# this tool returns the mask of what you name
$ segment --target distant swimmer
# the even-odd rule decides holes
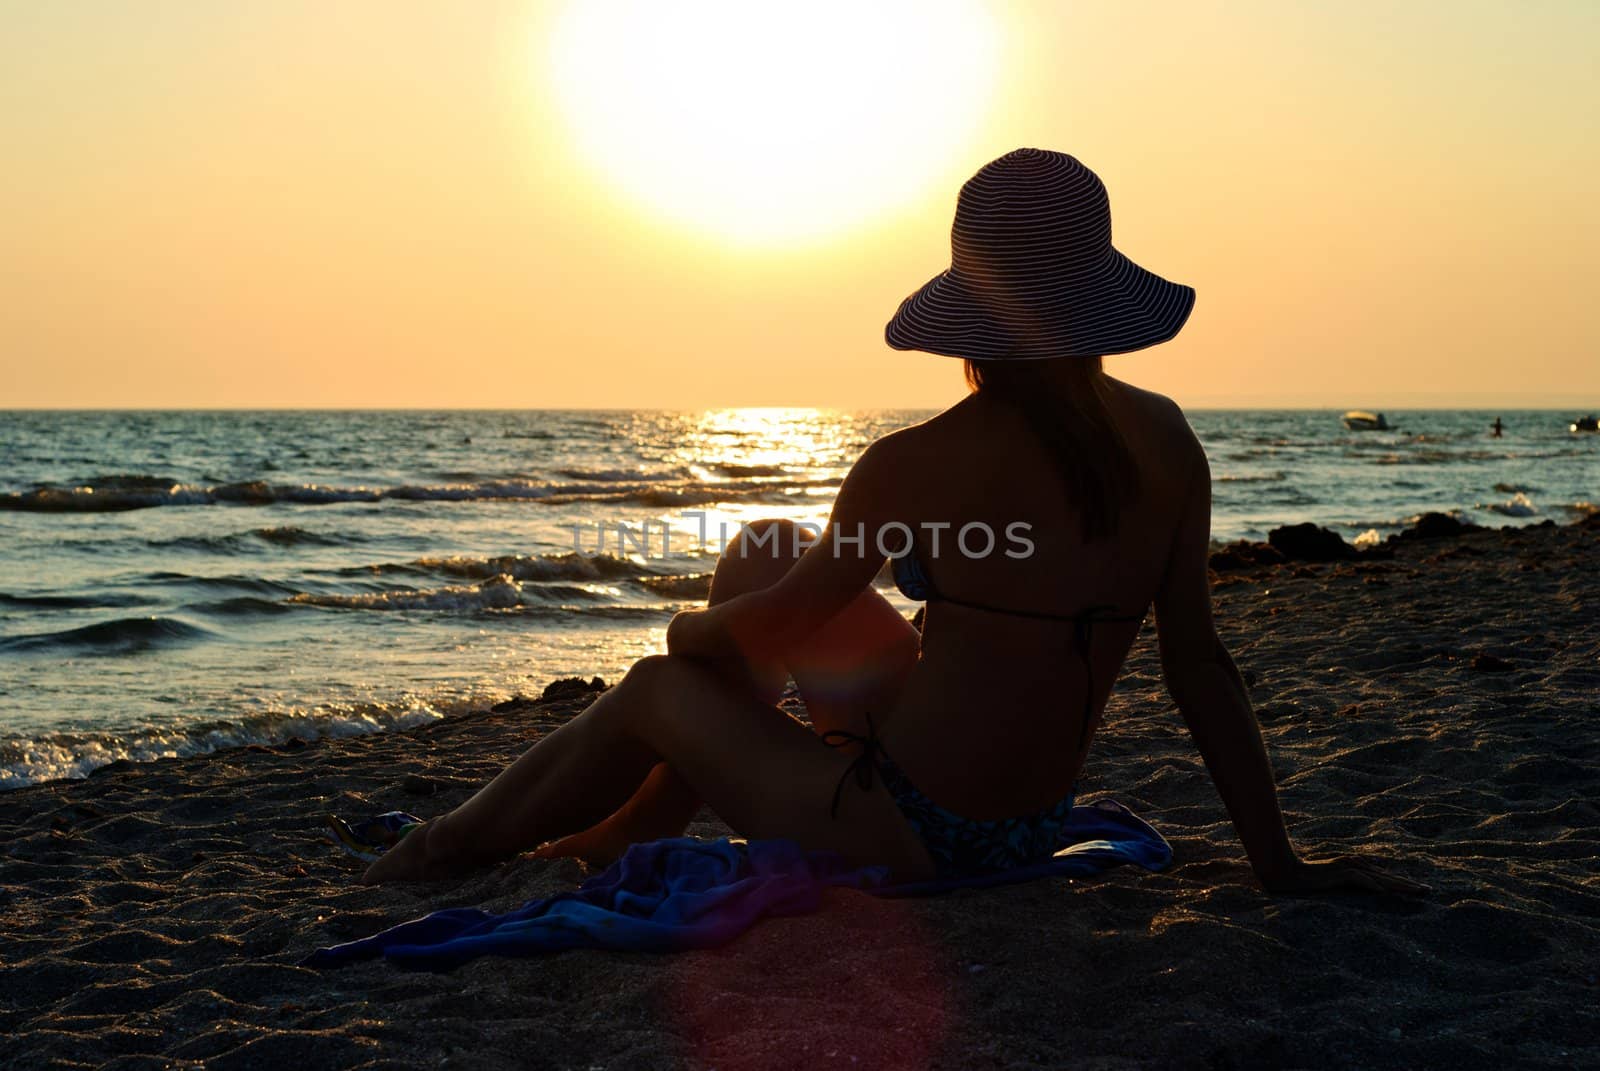
[[[1501,419],[1497,416],[1492,426],[1492,437],[1497,438],[1501,438],[1503,434],[1503,424]]]

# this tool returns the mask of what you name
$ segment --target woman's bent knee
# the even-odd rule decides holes
[[[710,600],[713,604],[750,591],[763,589],[777,582],[809,546],[816,533],[813,529],[784,518],[764,518],[741,526],[740,530],[726,545],[718,562],[711,586]]]
[[[662,654],[653,654],[642,657],[631,666],[619,684],[634,689],[657,685],[667,676],[678,672],[683,659],[677,656]]]
[[[798,558],[816,537],[817,532],[814,526],[806,526],[786,518],[763,518],[742,525],[739,531],[724,548],[723,554],[741,560],[762,560],[789,563]]]

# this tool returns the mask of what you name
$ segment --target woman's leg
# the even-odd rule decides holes
[[[817,734],[837,729],[865,735],[869,713],[880,729],[918,655],[920,635],[884,597],[871,588],[778,662],[731,667],[729,679],[765,703],[775,703],[792,674]],[[658,766],[623,807],[597,825],[540,849],[541,857],[575,856],[593,863],[607,863],[633,843],[682,834],[702,802],[668,766]],[[778,582],[804,550],[798,526],[786,520],[769,519],[746,525],[724,550],[713,573],[708,601],[711,605]]]
[[[587,710],[539,742],[468,801],[404,838],[365,873],[367,883],[444,877],[506,858],[543,841],[588,827],[627,801],[657,764],[664,763],[737,832],[751,838],[793,838],[804,847],[835,850],[855,865],[888,864],[898,877],[919,878],[933,872],[925,852],[880,781],[863,791],[848,781],[836,818],[829,812],[834,789],[848,773],[850,759],[785,714],[733,688],[722,677],[683,657],[654,656],[644,659]]]

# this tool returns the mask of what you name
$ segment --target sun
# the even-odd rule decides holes
[[[739,244],[795,243],[825,239],[891,212],[949,179],[989,111],[998,66],[999,34],[992,17],[978,0],[812,0],[801,4],[767,0],[572,0],[557,17],[547,41],[550,89],[578,153],[609,185],[662,219]]]

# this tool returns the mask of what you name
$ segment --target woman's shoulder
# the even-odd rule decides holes
[[[1187,450],[1199,450],[1199,443],[1182,409],[1173,399],[1160,393],[1108,378],[1121,398],[1125,414],[1132,418],[1132,426],[1125,425],[1125,430],[1147,429],[1158,438],[1166,438],[1169,444]]]
[[[1158,392],[1136,386],[1107,376],[1105,381],[1110,384],[1126,406],[1144,416],[1167,423],[1181,423],[1187,427],[1187,421],[1179,405],[1171,398]]]
[[[969,395],[957,403],[917,422],[885,434],[869,445],[867,453],[882,461],[891,461],[926,454],[937,449],[942,444],[958,441],[972,431],[976,395]]]

